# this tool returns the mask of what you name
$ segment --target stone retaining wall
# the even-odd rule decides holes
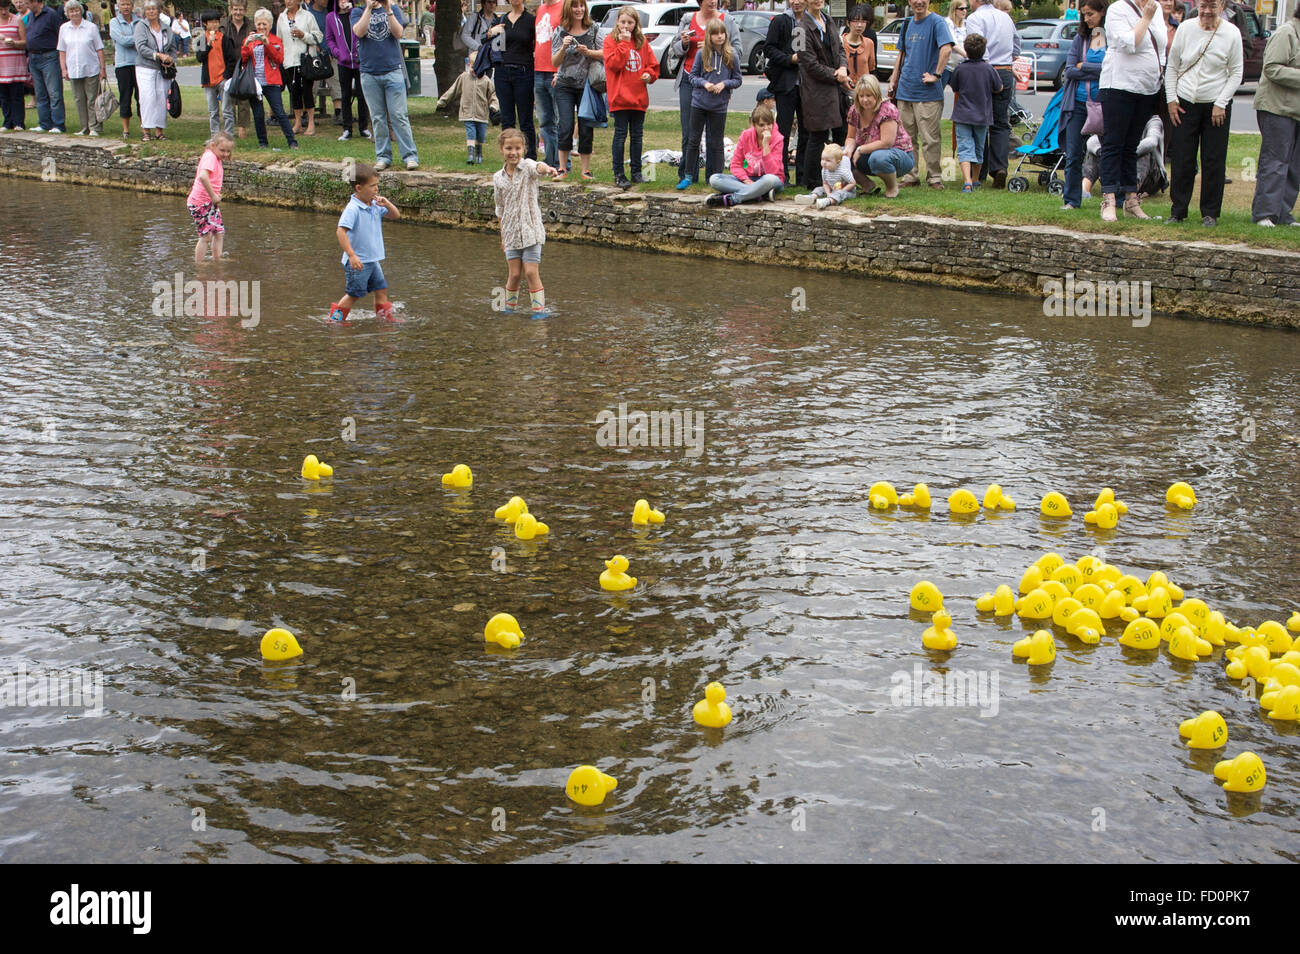
[[[619,192],[614,188],[544,183],[541,200],[550,239],[574,240],[634,249],[782,264],[831,271],[854,271],[880,278],[1023,295],[1042,300],[1045,282],[1064,282],[1069,271],[1076,281],[1151,282],[1153,310],[1161,313],[1283,327],[1300,327],[1300,253],[1197,242],[1154,242],[1040,226],[1008,226],[924,216],[863,215],[845,210],[809,212],[789,202],[759,203],[724,212],[704,208],[701,197]],[[138,156],[125,144],[18,133],[0,134],[0,169],[13,176],[187,195],[193,180],[196,160]],[[229,200],[337,213],[350,193],[339,164],[297,160],[287,154],[284,165],[232,161],[225,169],[225,195]],[[496,231],[490,174],[398,173],[386,177],[384,191],[401,209],[404,217],[436,224]]]

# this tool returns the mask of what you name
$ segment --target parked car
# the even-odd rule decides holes
[[[1022,55],[1034,55],[1033,77],[1038,81],[1050,83],[1054,89],[1062,85],[1069,51],[1081,22],[1077,20],[1051,19],[1023,20],[1015,26],[1022,40]]]
[[[599,0],[599,2],[591,2],[588,6],[588,14],[597,25],[602,24],[609,11],[622,5],[615,2],[608,2],[608,0]]]
[[[876,59],[877,63],[876,74],[880,80],[887,81],[893,70],[898,58],[898,42],[903,22],[903,18],[896,18],[887,24],[877,33],[876,52]]]
[[[641,20],[642,31],[660,64],[660,75],[665,78],[673,78],[681,64],[681,51],[670,49],[672,41],[684,19],[699,9],[697,2],[683,3],[639,3],[629,4],[636,9]],[[599,27],[598,38],[602,42],[614,29],[619,11],[626,4],[616,4],[606,14]]]
[[[767,68],[767,58],[764,52],[769,28],[773,19],[781,14],[781,11],[743,10],[728,14],[728,20],[735,19],[739,37],[739,47],[737,51],[742,67],[752,74],[763,74]]]
[[[1258,82],[1262,71],[1263,55],[1267,40],[1271,35],[1271,31],[1266,31],[1253,8],[1234,3],[1226,3],[1223,16],[1236,26],[1241,34],[1243,42],[1243,82]],[[1197,16],[1194,9],[1189,16]]]

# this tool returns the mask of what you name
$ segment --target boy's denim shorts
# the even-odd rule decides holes
[[[379,261],[364,263],[362,269],[356,270],[345,264],[344,268],[345,276],[345,286],[347,295],[358,299],[363,298],[373,291],[386,289],[388,286]]]

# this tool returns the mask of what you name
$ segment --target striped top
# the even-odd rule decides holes
[[[26,53],[21,49],[13,49],[0,44],[0,83],[26,82],[29,78]],[[6,37],[15,41],[19,40],[19,18],[11,14],[9,21],[0,26],[0,37]]]

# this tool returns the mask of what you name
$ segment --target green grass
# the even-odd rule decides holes
[[[1194,194],[1188,221],[1177,228],[1160,223],[1124,219],[1109,225],[1099,221],[1099,200],[1085,201],[1084,209],[1069,213],[1058,211],[1061,201],[1038,184],[1036,174],[1030,174],[1030,191],[1020,194],[985,189],[972,195],[960,194],[960,181],[948,181],[943,192],[923,187],[904,190],[898,199],[860,198],[847,203],[847,209],[867,215],[927,215],[1011,225],[1046,225],[1087,232],[1128,235],[1151,240],[1207,241],[1300,251],[1300,228],[1261,229],[1252,223],[1249,212],[1254,185],[1252,175],[1260,137],[1247,134],[1231,135],[1227,168],[1233,183],[1225,188],[1224,210],[1216,229],[1201,228]],[[491,128],[483,166],[465,166],[464,130],[452,111],[437,112],[432,97],[411,97],[409,110],[423,171],[489,174],[500,165]],[[275,152],[258,148],[253,130],[236,145],[235,159],[282,163],[309,160],[341,161],[348,156],[360,161],[374,160],[373,143],[360,137],[338,143],[339,130],[327,116],[315,137],[299,136],[300,150],[288,151],[278,127],[271,125],[267,132]],[[166,142],[139,144],[137,121],[133,120],[133,147],[146,155],[196,156],[208,137],[206,106],[201,89],[185,88],[183,117],[168,122]],[[681,148],[677,111],[655,110],[646,115],[644,149]],[[592,167],[597,183],[613,184],[609,146],[613,127],[597,131]],[[633,188],[645,192],[664,192],[676,185],[677,175],[673,166],[658,166],[658,181]],[[748,123],[744,113],[731,113],[727,121],[726,134],[736,140]],[[1169,216],[1168,195],[1143,203],[1148,215]],[[116,119],[105,126],[104,135],[111,138],[121,131]],[[951,155],[949,124],[944,122],[944,155]],[[71,125],[76,125],[70,90],[67,97]],[[688,194],[708,194],[708,187],[696,184]],[[576,180],[578,164],[576,155],[570,181]],[[791,188],[783,193],[787,198],[803,190]]]

